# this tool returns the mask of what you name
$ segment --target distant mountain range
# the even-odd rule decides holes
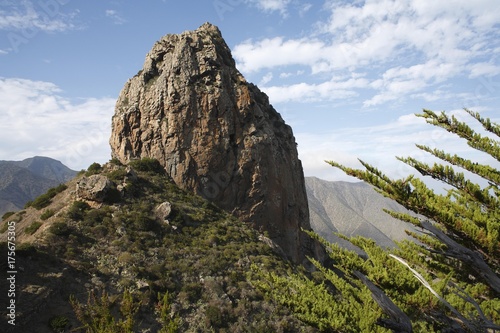
[[[363,182],[326,181],[313,177],[306,177],[306,189],[308,197],[311,222],[311,227],[320,235],[331,242],[339,242],[339,238],[332,234],[336,232],[349,236],[364,236],[375,240],[381,247],[394,247],[394,240],[408,239],[405,230],[412,229],[412,226],[392,217],[383,211],[383,208],[398,212],[409,212],[405,208],[388,198],[375,191],[371,186]]]
[[[74,177],[77,172],[68,168],[59,161],[46,157],[37,156],[20,161],[0,161],[0,218],[5,212],[21,210],[27,202],[46,192],[50,188],[66,182]]]

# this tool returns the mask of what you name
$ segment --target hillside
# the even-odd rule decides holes
[[[75,176],[76,172],[66,167],[59,161],[45,157],[35,156],[37,157],[30,158],[20,161],[0,161],[0,216],[9,211],[16,211],[22,208],[28,202],[45,192],[51,187],[56,186],[69,180]]]
[[[362,236],[375,240],[378,245],[385,247],[392,247],[396,244],[392,242],[409,238],[404,230],[413,230],[412,226],[386,214],[383,209],[404,213],[408,212],[404,207],[378,193],[369,185],[363,182],[335,182],[327,181],[314,177],[306,177],[306,188],[308,196],[312,228],[320,235],[331,242],[337,242],[339,238],[331,234],[336,232],[349,236]]]
[[[163,327],[176,327],[178,332],[314,332],[315,330],[292,316],[290,311],[268,299],[252,285],[261,279],[252,267],[279,274],[299,270],[277,254],[271,241],[250,227],[201,198],[179,189],[156,161],[147,159],[134,162],[131,167],[110,163],[102,167],[94,163],[86,174],[80,174],[64,186],[59,186],[33,201],[33,205],[3,221],[0,227],[0,241],[6,241],[8,225],[15,223],[16,241],[16,281],[17,303],[16,332],[44,332],[67,331],[106,317],[104,308],[99,306],[107,302],[118,326],[121,319],[133,318],[133,332],[148,328],[152,332],[158,332]],[[120,315],[117,309],[131,297],[134,311]],[[168,298],[161,313],[158,307],[164,297]],[[6,290],[6,280],[2,278],[1,289]],[[2,243],[2,253],[7,253],[6,243]],[[6,308],[1,308],[2,318],[6,316]],[[90,318],[83,314],[95,311]],[[85,332],[82,328],[71,332]],[[72,307],[69,300],[76,299]]]

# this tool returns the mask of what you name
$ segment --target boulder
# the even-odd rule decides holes
[[[87,177],[83,177],[77,182],[76,187],[76,196],[78,200],[82,200],[100,203],[104,202],[112,189],[114,189],[114,185],[106,176],[100,175],[92,175]]]

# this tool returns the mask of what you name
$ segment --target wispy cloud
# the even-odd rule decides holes
[[[248,2],[256,6],[260,9],[266,12],[273,12],[278,11],[281,15],[286,16],[288,11],[288,7],[291,2],[291,0],[245,0]]]
[[[326,100],[333,100],[344,99],[350,97],[358,96],[357,88],[368,88],[370,83],[366,78],[356,78],[352,77],[339,80],[332,80],[317,84],[307,83],[304,82],[290,85],[274,86],[267,87],[263,85],[262,90],[267,94],[268,94],[273,103],[292,102],[308,102]]]
[[[111,120],[115,99],[110,98],[92,99],[83,99],[76,102],[63,97],[60,88],[51,83],[47,82],[13,78],[0,78],[0,144],[0,159],[10,160],[21,159],[37,155],[49,156],[60,160],[71,168],[78,169],[86,168],[93,161],[102,162],[109,160],[110,150],[108,142],[110,134]]]
[[[110,18],[114,24],[119,25],[126,23],[126,21],[116,10],[108,9],[105,12],[106,17]]]
[[[59,5],[56,7],[50,7],[50,9],[28,1],[24,1],[20,3],[11,4],[0,11],[0,30],[22,31],[20,30],[29,31],[58,32],[75,29],[76,27],[72,21],[75,14],[66,14],[61,11]]]

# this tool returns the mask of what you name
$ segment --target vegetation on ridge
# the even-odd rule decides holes
[[[81,173],[65,191],[53,197],[44,211],[28,207],[25,215],[13,214],[3,222],[17,220],[19,240],[29,237],[34,240],[32,245],[25,245],[29,251],[18,259],[21,266],[30,267],[30,285],[45,285],[53,294],[47,291],[43,314],[32,317],[19,316],[19,327],[32,327],[45,316],[43,326],[55,332],[140,332],[148,329],[152,332],[316,332],[314,328],[296,318],[288,309],[265,297],[263,292],[254,285],[262,277],[255,273],[255,267],[281,275],[302,272],[275,253],[258,232],[202,198],[179,189],[169,178],[156,160],[145,159],[135,161],[126,166],[113,161],[101,166],[95,163],[85,173]],[[113,200],[104,199],[102,203],[85,201],[78,198],[72,188],[84,177],[101,177],[105,177],[114,184],[109,193]],[[171,212],[163,216],[157,212],[157,207],[166,201],[171,205]],[[38,307],[39,298],[31,304],[21,302],[19,306],[27,310]],[[66,304],[65,312],[51,305],[59,302]],[[56,282],[39,280],[45,275],[53,277]],[[34,288],[27,285],[19,285],[20,290]]]

